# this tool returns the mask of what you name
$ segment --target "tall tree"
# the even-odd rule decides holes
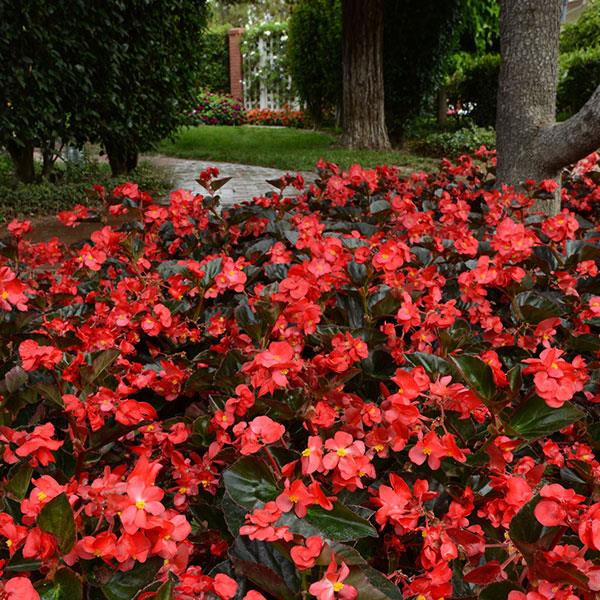
[[[527,179],[559,179],[561,169],[585,156],[600,147],[600,85],[584,106],[568,120],[559,123],[555,121],[558,74],[559,42],[562,0],[501,0],[500,30],[501,34],[501,65],[498,95],[497,128],[497,182],[516,185]],[[556,214],[560,206],[559,195],[542,207],[547,214]]]
[[[383,61],[384,0],[342,0],[342,21],[343,49],[342,53],[343,73],[343,129],[342,144],[350,148],[388,149],[390,145],[385,121],[384,98]]]

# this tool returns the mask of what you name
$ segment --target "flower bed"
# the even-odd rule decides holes
[[[306,127],[305,116],[303,111],[285,108],[281,110],[263,109],[247,109],[246,114],[247,124],[269,126],[278,126],[300,128]]]
[[[389,600],[453,597],[592,599],[600,589],[600,539],[598,389],[600,324],[597,157],[589,158],[564,182],[564,212],[547,220],[527,215],[532,199],[552,193],[552,182],[529,186],[527,195],[494,190],[488,169],[491,158],[484,150],[453,165],[444,160],[439,173],[401,178],[393,168],[339,170],[321,162],[319,180],[297,199],[273,194],[219,214],[215,169],[200,174],[207,196],[175,191],[169,207],[157,205],[133,183],[99,194],[111,213],[133,210],[144,218],[119,232],[104,226],[83,247],[63,248],[58,241],[35,245],[24,240],[27,223],[12,223],[13,244],[3,248],[0,275],[3,509],[0,513],[1,586],[10,600],[57,597],[124,599],[295,598]],[[83,206],[60,216],[73,227],[87,215]],[[303,187],[302,179],[289,176],[281,184]]]
[[[190,116],[190,125],[220,125],[235,126],[244,124],[246,120],[245,110],[241,102],[230,96],[207,92],[202,92],[198,98],[198,104]]]

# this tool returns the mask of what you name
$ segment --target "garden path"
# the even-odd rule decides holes
[[[261,195],[276,189],[265,181],[283,176],[286,172],[278,169],[249,165],[208,161],[202,161],[169,157],[161,155],[145,155],[143,159],[172,173],[174,189],[182,188],[191,190],[197,193],[207,193],[195,180],[201,171],[211,166],[218,168],[220,173],[219,177],[233,177],[219,192],[222,204],[226,206]],[[307,183],[315,181],[316,172],[300,172]],[[286,195],[295,195],[300,192],[288,186],[286,190]],[[291,172],[294,176],[297,172]]]
[[[286,173],[282,170],[249,165],[174,158],[161,155],[145,155],[141,159],[166,170],[172,174],[173,189],[188,189],[196,193],[207,193],[196,181],[201,171],[211,166],[219,168],[220,177],[233,177],[219,192],[223,206],[229,206],[275,190],[266,180],[279,178]],[[53,215],[30,219],[34,230],[25,237],[33,242],[45,242],[57,236],[65,244],[80,243],[88,239],[92,232],[104,226],[99,222],[85,222],[74,228],[66,227]],[[130,217],[122,217],[110,218],[108,224],[118,226],[127,221]],[[313,182],[317,176],[315,172],[300,172],[308,183]],[[301,193],[289,186],[285,192],[289,197]],[[3,225],[0,229],[0,240],[8,235]]]

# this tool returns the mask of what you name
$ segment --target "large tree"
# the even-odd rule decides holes
[[[383,65],[384,0],[342,0],[342,14],[343,48],[342,52],[343,74],[343,129],[342,144],[350,148],[388,149],[390,145],[385,121]]]
[[[528,179],[558,179],[563,168],[597,149],[600,145],[600,85],[584,105],[574,116],[560,123],[555,122],[558,74],[559,42],[562,0],[502,0],[500,25],[501,37],[501,64],[498,97],[497,124],[497,181],[515,186]],[[547,214],[554,214],[559,210],[560,200],[558,195],[543,207]]]

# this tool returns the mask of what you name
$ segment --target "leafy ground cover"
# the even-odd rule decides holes
[[[105,185],[111,189],[115,186],[126,181],[128,177],[112,178],[109,167],[96,161],[87,161],[80,165],[58,165],[53,176],[53,181],[44,180],[37,183],[25,184],[18,182],[13,176],[11,163],[7,156],[0,155],[0,223],[8,221],[14,217],[25,218],[44,215],[53,215],[62,210],[66,210],[77,204],[87,204],[92,207],[97,204],[98,196],[93,190],[93,185]],[[151,193],[157,197],[164,195],[171,189],[170,177],[166,172],[147,163],[142,163],[130,176]]]
[[[157,147],[157,151],[168,156],[200,160],[230,162],[257,165],[295,171],[300,170],[312,170],[316,162],[324,157],[345,169],[357,162],[366,167],[373,167],[379,164],[391,164],[416,170],[434,170],[438,161],[405,151],[395,151],[385,152],[350,150],[343,149],[337,146],[338,136],[333,133],[304,130],[289,128],[281,129],[245,127],[206,126],[183,128],[173,141],[165,140]]]
[[[23,240],[28,223],[12,222],[12,243],[2,248],[0,279],[2,506],[0,513],[0,588],[9,600],[67,597],[95,600],[202,599],[434,600],[445,598],[593,600],[600,590],[599,408],[599,302],[598,155],[581,163],[564,182],[564,212],[547,220],[532,213],[530,204],[553,193],[554,183],[528,184],[526,194],[493,190],[492,157],[484,152],[453,165],[446,160],[438,172],[403,177],[393,168],[341,170],[331,164],[319,164],[320,179],[299,197],[272,194],[219,214],[217,172],[201,173],[206,196],[173,191],[170,206],[159,206],[134,183],[97,192],[110,214],[132,211],[141,219],[118,231],[105,226],[87,244],[67,249],[58,240],[38,245]],[[88,211],[82,206],[59,215],[73,227]],[[286,177],[281,184],[303,187],[301,178]]]

